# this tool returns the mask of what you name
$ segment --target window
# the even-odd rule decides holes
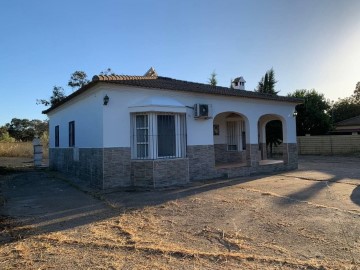
[[[238,151],[245,150],[246,148],[245,124],[243,120],[241,121],[237,120],[235,121],[227,121],[227,150],[230,151]]]
[[[74,147],[75,145],[75,121],[71,121],[70,123],[69,121],[69,147]]]
[[[148,119],[148,115],[136,115],[136,141],[137,157],[142,158],[148,158],[149,152],[149,130]]]
[[[55,147],[59,147],[59,125],[58,125],[56,126],[55,127]]]
[[[176,146],[175,123],[175,116],[173,115],[157,115],[157,123],[158,145],[158,157],[171,157],[176,156]]]
[[[131,138],[132,142],[132,158],[137,159],[150,159],[173,158],[185,157],[186,151],[185,152],[186,144],[186,135],[185,114],[171,113],[137,113],[132,115],[131,119],[132,121],[132,134]]]

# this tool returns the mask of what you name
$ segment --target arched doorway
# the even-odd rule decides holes
[[[259,118],[258,126],[259,134],[259,149],[261,152],[261,160],[284,160],[283,142],[286,135],[286,129],[285,120],[281,116],[270,114],[264,115]]]

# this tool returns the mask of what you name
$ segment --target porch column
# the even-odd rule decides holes
[[[246,146],[246,154],[247,166],[254,167],[260,166],[259,165],[259,161],[261,158],[261,152],[259,151],[259,147],[258,140],[259,142],[258,133],[258,125],[257,121],[253,121],[249,120],[248,126],[249,125],[246,130],[248,130],[249,134]]]
[[[290,170],[291,169],[296,169],[298,166],[298,152],[297,148],[296,131],[296,118],[291,115],[291,116],[287,117],[285,121],[282,121],[283,131],[283,158],[284,164],[288,166]]]
[[[260,159],[264,160],[267,159],[267,155],[266,138],[266,123],[262,122],[264,121],[259,121],[259,148],[261,152],[261,154]]]

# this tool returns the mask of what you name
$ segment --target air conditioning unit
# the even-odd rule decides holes
[[[211,105],[207,104],[195,104],[194,107],[194,118],[197,119],[207,119],[212,118],[211,115]]]

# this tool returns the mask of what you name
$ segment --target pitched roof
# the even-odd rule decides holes
[[[355,117],[354,117],[335,123],[336,126],[351,126],[360,125],[360,115]]]
[[[138,87],[154,89],[160,89],[178,91],[193,93],[212,94],[214,95],[229,96],[270,100],[300,104],[304,100],[296,98],[287,97],[242,90],[227,88],[228,87],[213,86],[206,84],[192,82],[174,79],[166,77],[156,76],[152,71],[148,76],[148,72],[143,76],[113,75],[96,75],[93,77],[91,82],[70,95],[60,102],[46,110],[42,112],[46,114],[89,89],[99,83],[105,83]]]

